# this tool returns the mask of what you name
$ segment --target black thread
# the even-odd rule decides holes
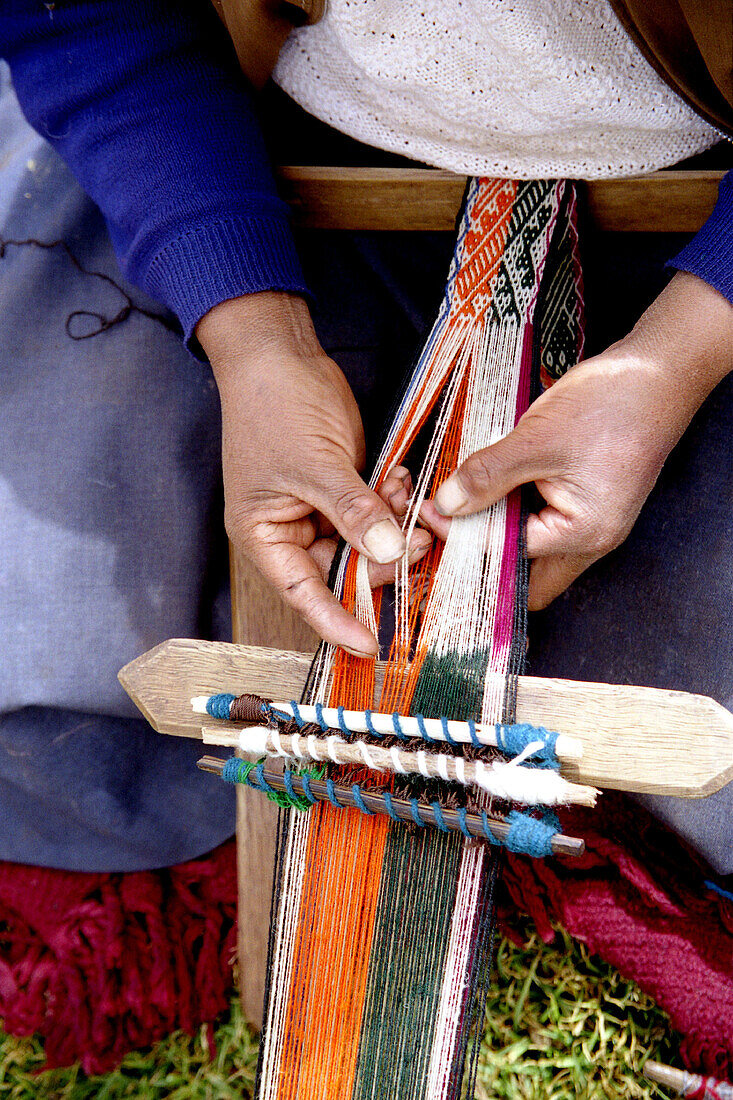
[[[46,242],[34,238],[18,239],[7,239],[0,236],[0,259],[4,258],[8,247],[34,247],[45,250],[61,249],[76,270],[82,275],[99,279],[115,289],[124,298],[124,303],[115,315],[110,318],[91,310],[74,310],[66,317],[65,328],[67,336],[73,341],[82,341],[96,336],[124,322],[133,314],[139,314],[161,325],[168,331],[180,336],[181,330],[177,323],[170,320],[164,315],[146,309],[135,304],[122,286],[110,276],[105,273],[88,269],[79,261],[65,242],[61,240]],[[97,327],[87,332],[73,332],[75,319],[91,319],[97,322]]]

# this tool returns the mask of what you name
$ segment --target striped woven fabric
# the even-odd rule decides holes
[[[338,1100],[454,1098],[473,1093],[484,990],[489,979],[496,855],[490,845],[431,829],[408,828],[383,817],[336,809],[325,803],[305,813],[282,814],[273,910],[267,1001],[257,1088],[260,1100]],[[574,191],[565,183],[483,180],[470,183],[442,307],[407,386],[370,481],[376,489],[395,464],[406,464],[415,474],[415,489],[403,528],[408,534],[417,522],[420,507],[459,461],[510,432],[532,397],[578,359],[583,345]],[[446,543],[436,541],[424,561],[396,568],[393,635],[379,710],[495,722],[513,719],[514,682],[525,653],[526,564],[522,551],[522,505],[518,492],[479,515],[453,521]],[[304,700],[364,709],[374,702],[374,664],[324,645],[317,655]],[[334,569],[334,589],[345,605],[376,631],[384,600],[369,589],[365,562],[346,546]],[[424,789],[424,780],[395,776],[380,782],[399,794]],[[471,797],[436,787],[429,794],[444,800]],[[378,785],[362,771],[344,775],[334,768],[333,775]]]

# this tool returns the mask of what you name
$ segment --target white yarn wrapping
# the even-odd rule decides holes
[[[363,763],[367,768],[377,771],[392,771],[398,774],[420,774],[426,778],[437,778],[478,788],[491,796],[507,801],[535,805],[551,806],[569,804],[594,805],[595,792],[592,788],[566,781],[554,770],[521,766],[543,743],[530,743],[520,755],[510,762],[498,761],[487,764],[479,760],[467,762],[462,756],[453,757],[445,753],[428,752],[422,748],[412,751],[393,746],[385,749],[360,740],[348,741],[339,735],[283,734],[278,730],[265,727],[243,729],[239,736],[239,749],[256,757],[263,754],[318,762],[330,761],[338,765]]]
[[[288,38],[275,73],[276,82],[310,113],[367,144],[460,173],[507,178],[606,178],[650,171],[673,163],[711,146],[720,136],[673,92],[656,73],[622,27],[607,0],[427,0],[329,0],[321,23],[297,31]]]

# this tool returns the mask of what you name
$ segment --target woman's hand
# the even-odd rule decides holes
[[[337,532],[371,560],[370,575],[373,584],[384,584],[395,576],[393,563],[405,551],[405,540],[390,505],[367,487],[357,473],[364,463],[364,436],[358,409],[345,377],[317,342],[306,303],[299,297],[277,292],[266,292],[224,302],[210,311],[197,326],[197,335],[211,362],[221,396],[226,526],[232,541],[322,637],[362,656],[377,653],[377,639],[342,607],[325,585]],[[416,531],[410,547],[410,560],[416,560],[428,550],[430,535]]]
[[[527,552],[532,560],[529,601],[531,611],[545,607],[593,562],[620,544],[628,534],[667,457],[707,395],[733,367],[733,307],[717,291],[693,275],[678,273],[628,337],[601,354],[576,366],[528,409],[513,432],[492,446],[474,454],[440,487],[434,501],[424,504],[421,517],[443,538],[447,532],[447,517],[466,515],[486,508],[518,486],[533,481],[547,505],[527,521]]]

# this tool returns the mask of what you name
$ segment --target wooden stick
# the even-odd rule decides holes
[[[576,764],[564,763],[561,770],[566,779],[604,788],[690,797],[709,795],[733,780],[733,715],[711,698],[678,691],[519,676],[517,695],[517,719],[581,740],[584,758]],[[283,650],[190,640],[169,640],[130,663],[119,673],[122,685],[156,731],[201,739],[200,718],[193,714],[190,701],[193,696],[228,691],[251,692],[268,697],[297,699],[305,684],[312,657]],[[380,693],[385,665],[376,662],[376,699]]]
[[[572,804],[594,807],[598,793],[594,788],[568,782],[551,769],[533,768],[506,762],[487,764],[481,761],[466,761],[462,756],[454,757],[444,753],[405,751],[396,747],[386,749],[359,741],[346,742],[341,736],[287,735],[266,727],[250,727],[228,735],[218,727],[213,729],[204,726],[201,733],[204,744],[228,745],[256,757],[267,755],[336,763],[362,765],[373,770],[404,774],[415,774],[476,787],[495,797],[528,805],[557,805]]]
[[[302,721],[319,723],[319,714],[330,729],[341,729],[341,722],[351,732],[394,736],[397,732],[394,715],[370,711],[368,718],[364,711],[345,710],[341,713],[335,708],[298,704],[297,708]],[[422,718],[420,724],[416,717],[400,715],[399,720],[400,733],[407,737],[423,739],[423,729],[428,739],[444,742],[452,740],[469,745],[473,740],[468,722],[449,720],[444,723],[439,719]],[[556,739],[555,752],[559,759],[575,763],[582,759],[583,749],[582,743],[576,739],[561,735]],[[497,736],[496,724],[477,723],[473,724],[477,739],[484,745],[491,747],[500,747]],[[282,712],[293,718],[295,709],[291,702],[271,702],[271,710]],[[191,699],[194,714],[207,714],[206,704],[209,697],[199,696]]]
[[[468,178],[441,169],[298,166],[283,166],[278,173],[281,194],[290,205],[295,224],[301,227],[350,230],[431,231],[454,231]],[[620,179],[591,181],[582,185],[591,221],[601,230],[623,231],[696,232],[712,211],[724,172],[707,170],[666,170],[642,176]]]
[[[645,1076],[650,1080],[672,1090],[682,1097],[693,1095],[703,1100],[733,1100],[733,1085],[711,1077],[705,1078],[649,1059],[645,1064],[643,1070]]]
[[[585,849],[584,840],[559,834],[551,839],[552,854],[575,856],[581,856]],[[361,797],[369,811],[383,815],[389,815],[383,794],[361,790]],[[266,782],[276,790],[287,793],[282,771],[271,761],[264,765],[263,772]],[[391,806],[396,816],[405,823],[415,823],[411,806],[408,801],[392,797]],[[481,815],[468,812],[465,816],[465,824],[468,832],[478,839],[486,839]],[[488,825],[496,839],[503,842],[507,838],[511,826],[502,818],[488,817]],[[350,787],[334,785],[333,790],[338,801],[351,808],[358,808],[357,798]],[[226,761],[210,756],[205,756],[196,763],[201,770],[221,775]],[[441,812],[444,823],[452,831],[462,831],[458,811],[441,806]],[[326,782],[310,778],[309,785],[312,795],[319,801],[331,801]],[[431,805],[420,803],[419,816],[427,825],[437,825],[436,814]],[[293,788],[297,794],[305,794],[302,778],[294,772],[291,776]]]

